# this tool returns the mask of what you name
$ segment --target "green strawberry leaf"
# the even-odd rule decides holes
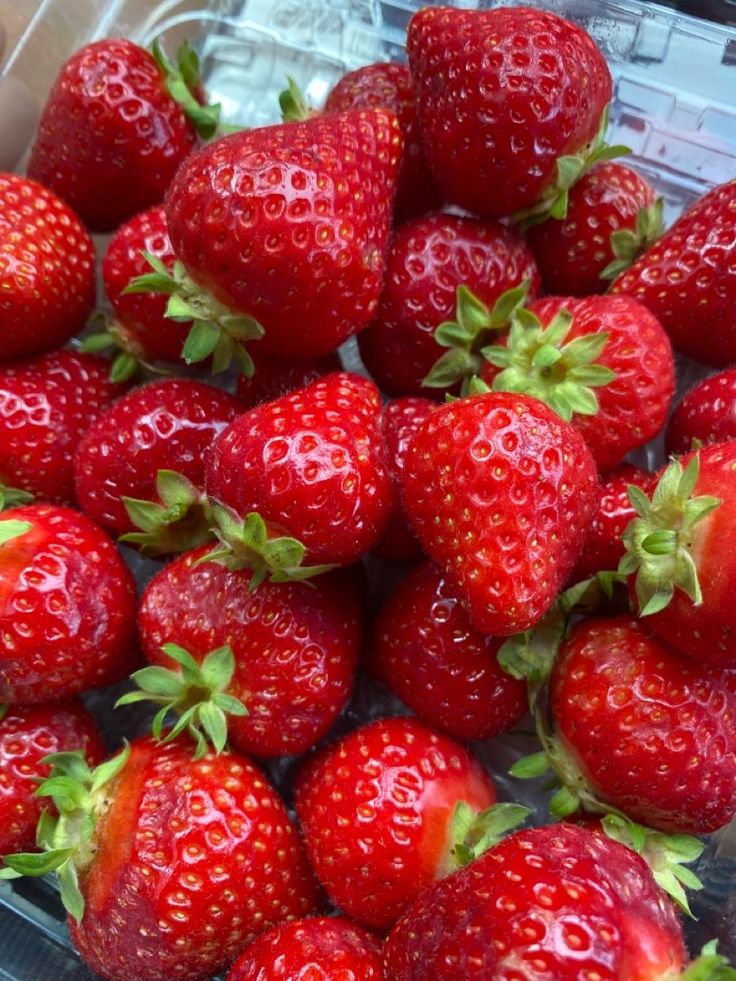
[[[291,76],[287,76],[288,87],[281,91],[278,98],[282,121],[286,122],[303,121],[309,119],[312,114],[306,99],[299,86]]]

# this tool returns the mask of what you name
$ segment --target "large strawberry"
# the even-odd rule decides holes
[[[91,238],[77,216],[58,196],[34,181],[11,174],[0,173],[0,322],[2,329],[0,344],[0,361],[36,354],[62,344],[82,329],[95,302],[95,251]]]
[[[122,679],[135,666],[135,591],[132,577],[109,537],[88,518],[67,508],[44,503],[15,508],[0,516],[0,702],[29,703],[48,701]]]
[[[606,61],[587,32],[551,12],[522,7],[472,11],[443,7],[422,9],[413,16],[408,28],[407,49],[415,83],[424,145],[430,168],[446,198],[476,213],[496,218],[538,205],[558,216],[565,213],[566,191],[592,161],[601,158],[599,132],[605,126],[605,110],[612,96],[611,76]]]
[[[699,361],[724,367],[736,360],[736,331],[732,311],[736,298],[736,179],[713,189],[693,204],[613,285],[613,291],[632,295],[655,314],[669,334],[675,349]]]
[[[427,554],[445,571],[449,582],[455,585],[474,625],[485,634],[506,635],[529,629],[547,611],[571,570],[584,543],[587,528],[595,508],[597,477],[594,462],[580,434],[541,402],[528,396],[494,392],[462,399],[438,408],[421,426],[410,445],[403,473],[405,504],[410,519]]]
[[[690,389],[674,410],[668,422],[666,434],[666,446],[669,454],[686,453],[699,444],[730,441],[736,439],[736,369],[728,369],[705,379]]]

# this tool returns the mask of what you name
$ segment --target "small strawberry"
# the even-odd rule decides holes
[[[425,385],[425,378],[444,350],[435,338],[435,330],[441,323],[455,319],[457,289],[463,285],[477,300],[468,313],[468,324],[463,318],[463,307],[459,314],[460,326],[469,328],[476,352],[488,339],[489,329],[494,326],[487,310],[485,320],[476,310],[478,300],[490,308],[509,290],[529,281],[529,296],[533,299],[539,289],[539,277],[531,252],[517,233],[497,223],[445,214],[439,214],[413,220],[396,228],[389,251],[383,292],[373,322],[357,336],[361,357],[379,386],[390,395],[433,395],[433,390]],[[481,359],[477,358],[476,373],[480,370]]]
[[[383,681],[424,721],[445,730],[456,738],[469,741],[491,738],[512,727],[524,714],[527,707],[526,686],[500,668],[496,656],[501,641],[478,632],[470,623],[462,606],[441,573],[426,563],[411,572],[385,602],[375,621],[370,652],[370,664],[374,673]]]
[[[612,291],[631,295],[651,310],[668,333],[675,349],[696,360],[721,367],[727,366],[736,360],[736,332],[732,312],[736,297],[736,179],[713,189],[697,201],[625,272],[614,281]]]
[[[728,369],[703,380],[688,391],[670,416],[666,433],[666,447],[669,454],[685,454],[699,444],[730,441],[736,439],[736,369]]]
[[[1,361],[37,354],[62,344],[83,328],[95,302],[95,251],[91,238],[79,219],[58,196],[36,182],[11,174],[0,173],[0,321],[2,325],[2,345],[0,356]]]
[[[112,683],[126,676],[135,664],[135,592],[133,579],[111,540],[89,518],[70,509],[44,503],[11,509],[0,517],[0,702],[31,703],[55,700],[90,688]]]
[[[403,473],[405,507],[426,553],[437,563],[468,609],[473,625],[484,633],[507,636],[528,629],[548,610],[576,561],[595,508],[597,478],[594,462],[580,434],[541,402],[528,396],[494,392],[462,399],[438,408],[422,425],[410,444]]]
[[[67,505],[74,502],[73,456],[80,439],[89,426],[124,389],[108,379],[109,364],[103,359],[80,353],[61,350],[42,355],[34,359],[0,366],[0,483],[29,492],[33,495]]]
[[[282,358],[264,358],[256,355],[252,355],[255,370],[253,376],[249,378],[243,374],[238,374],[236,396],[247,409],[264,403],[272,401],[305,386],[327,374],[343,370],[338,353],[332,353],[318,359],[306,360],[298,360]]]

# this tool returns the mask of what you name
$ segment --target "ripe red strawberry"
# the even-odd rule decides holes
[[[95,302],[95,251],[91,238],[77,216],[55,194],[35,182],[16,175],[0,173],[0,316],[3,332],[0,361],[36,354],[62,344],[83,328]]]
[[[406,218],[442,206],[442,196],[434,183],[426,162],[422,145],[413,80],[408,66],[395,63],[377,63],[365,66],[344,75],[330,92],[325,103],[325,113],[330,114],[359,109],[388,109],[397,116],[404,140],[404,153],[397,180],[396,214],[400,218]]]
[[[683,934],[672,904],[655,882],[644,860],[630,849],[595,830],[564,823],[514,833],[464,869],[427,889],[390,933],[385,950],[385,966],[392,981],[455,981],[459,978],[500,978],[516,981],[579,981],[596,978],[643,981],[677,976],[686,959]]]
[[[315,981],[383,981],[384,977],[380,942],[373,934],[344,917],[320,918],[316,917],[279,925],[260,935],[240,956],[227,976],[227,981],[286,981],[299,978]]]
[[[88,355],[62,350],[42,355],[32,360],[0,366],[0,483],[60,503],[72,503],[74,499],[73,455],[83,434],[94,420],[124,389],[108,379],[109,364],[106,360]]]
[[[255,369],[253,376],[249,378],[243,374],[238,375],[236,393],[238,398],[247,409],[263,403],[272,401],[307,385],[323,376],[342,369],[338,353],[332,353],[318,359],[306,360],[297,360],[281,358],[264,358],[256,355],[252,356]]]
[[[585,296],[605,292],[609,280],[622,273],[662,232],[662,198],[655,202],[655,192],[645,179],[630,168],[617,162],[600,163],[583,176],[569,192],[567,214],[561,219],[551,218],[528,229],[527,238],[537,263],[547,292],[557,295]]]
[[[357,336],[362,359],[379,386],[391,396],[416,395],[433,396],[433,390],[423,385],[423,381],[444,351],[433,335],[440,323],[455,319],[457,288],[462,284],[490,308],[502,294],[528,280],[532,299],[539,290],[539,277],[531,252],[517,233],[496,223],[442,214],[412,220],[396,229],[390,247],[382,296],[373,322]],[[488,338],[481,322],[477,326],[477,350]]]
[[[197,101],[200,89],[196,54],[185,45],[180,51],[178,68],[168,63],[156,48],[154,56],[127,39],[106,39],[88,44],[75,53],[63,66],[44,107],[28,167],[29,176],[51,188],[77,211],[87,225],[94,231],[109,231],[140,211],[160,202],[180,163],[196,145],[198,128],[202,135],[212,135],[217,125],[217,114],[206,110]]]
[[[47,754],[81,749],[90,764],[95,765],[101,762],[106,755],[104,745],[93,718],[80,702],[70,700],[29,707],[11,706],[0,706],[0,823],[0,855],[34,849],[36,826],[46,803],[35,794],[40,780],[50,776],[51,766],[41,762]]]
[[[595,507],[597,480],[594,462],[579,433],[536,399],[523,395],[491,393],[462,399],[438,408],[421,426],[410,445],[403,473],[405,504],[410,519],[427,554],[443,569],[467,608],[473,625],[484,633],[502,636],[523,632],[539,620],[552,603],[576,561]]]
[[[704,444],[736,440],[736,369],[729,369],[705,379],[689,390],[670,416],[666,433],[666,446],[668,454],[680,454],[689,452],[697,443]]]
[[[389,927],[414,899],[436,879],[467,861],[489,828],[482,824],[495,800],[493,783],[478,762],[458,743],[409,718],[379,720],[353,732],[308,761],[296,781],[296,807],[311,864],[335,905],[360,921],[377,928]],[[527,810],[509,804],[514,820],[504,827],[514,826]]]
[[[724,367],[736,360],[736,330],[731,314],[736,298],[736,179],[713,189],[693,204],[651,248],[614,282],[612,290],[633,296],[653,312],[668,333],[676,350],[699,361]]]
[[[241,415],[217,438],[207,459],[205,487],[208,497],[243,517],[256,511],[271,529],[284,532],[305,546],[308,562],[350,564],[375,545],[387,520],[391,501],[390,479],[384,463],[379,426],[380,395],[373,384],[364,378],[346,373],[334,373],[280,399],[257,407]]]
[[[124,752],[92,772],[66,753],[57,759],[57,773],[41,789],[56,802],[61,816],[57,824],[46,821],[41,835],[46,855],[6,857],[6,863],[23,874],[38,875],[55,867],[68,911],[71,938],[91,971],[110,981],[155,981],[177,977],[203,981],[225,968],[258,933],[286,918],[309,915],[317,906],[316,889],[302,847],[282,802],[259,769],[245,757],[228,751],[192,761],[190,741],[183,737],[163,746],[148,738],[136,740]]]
[[[463,10],[441,7],[420,9],[413,17],[408,28],[407,51],[415,84],[424,146],[431,171],[448,200],[486,217],[502,217],[533,206],[543,198],[546,209],[563,202],[565,191],[595,156],[600,142],[596,140],[612,90],[611,76],[604,58],[588,34],[581,28],[549,12],[524,7],[487,10]],[[573,157],[563,172],[558,172],[558,160]]]
[[[0,517],[0,702],[31,703],[55,700],[90,688],[112,683],[126,676],[135,664],[135,591],[132,577],[109,538],[88,518],[70,509],[44,503],[11,509]]]
[[[427,563],[411,572],[385,602],[375,622],[370,652],[370,664],[374,673],[383,681],[424,721],[445,730],[457,738],[470,741],[490,738],[512,727],[524,714],[527,708],[526,685],[501,669],[496,657],[500,641],[477,631],[470,623],[462,606],[442,574]]]

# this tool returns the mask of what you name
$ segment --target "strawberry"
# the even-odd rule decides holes
[[[463,286],[491,308],[506,291],[528,280],[531,299],[539,290],[539,277],[531,252],[517,233],[499,224],[451,215],[440,214],[412,220],[397,228],[390,247],[382,296],[374,320],[358,337],[360,353],[366,366],[381,388],[391,395],[433,395],[432,390],[424,385],[425,378],[443,351],[433,335],[441,322],[454,319],[457,288]],[[492,324],[481,317],[473,321],[475,350],[481,347]]]
[[[697,445],[736,440],[736,369],[728,369],[703,380],[688,391],[670,416],[666,433],[666,447],[669,454],[686,453]]]
[[[73,211],[54,193],[34,181],[11,174],[0,173],[0,317],[3,329],[2,360],[34,355],[62,344],[83,328],[95,302],[95,250],[90,236]]]
[[[294,565],[298,565],[305,551],[310,562],[350,564],[376,544],[388,517],[391,500],[390,479],[384,463],[379,427],[380,398],[375,386],[364,377],[336,372],[278,400],[255,407],[237,418],[216,440],[207,458],[205,485],[208,497],[242,518],[256,511],[271,529],[286,531],[298,552]],[[248,535],[241,541],[231,519],[224,535],[234,550],[259,551],[265,543]]]
[[[180,50],[178,67],[170,64],[156,46],[152,55],[127,39],[106,39],[83,46],[62,67],[45,104],[28,165],[29,176],[43,183],[70,204],[92,231],[109,231],[144,209],[160,202],[179,165],[197,144],[197,132],[210,137],[217,127],[217,106],[210,111],[197,103],[200,87],[197,56],[185,43]]]
[[[547,292],[558,295],[584,296],[604,292],[608,284],[605,280],[615,278],[658,238],[663,229],[663,202],[644,178],[631,169],[617,162],[600,163],[583,176],[569,192],[567,214],[563,219],[549,219],[528,229],[526,236],[540,271]]]
[[[134,643],[135,593],[133,578],[107,535],[85,516],[67,508],[45,503],[9,509],[0,520],[0,702],[35,703],[66,697],[86,689],[115,682],[128,674],[136,661]]]
[[[296,810],[303,829],[310,862],[332,901],[348,914],[371,927],[388,928],[405,909],[431,883],[481,852],[500,831],[516,825],[529,811],[514,804],[492,808],[496,792],[489,776],[462,745],[410,718],[395,718],[376,721],[351,733],[307,761],[296,780]]]
[[[468,610],[472,624],[483,633],[505,636],[528,629],[547,611],[574,565],[595,508],[597,478],[593,460],[579,433],[541,402],[528,396],[494,392],[462,399],[438,408],[421,426],[410,444],[403,473],[404,499],[409,518],[427,554],[442,568]]]
[[[35,831],[44,803],[35,793],[41,780],[51,775],[51,766],[41,760],[50,753],[81,749],[89,762],[95,765],[103,760],[106,754],[102,740],[94,720],[81,703],[74,699],[30,707],[0,706],[0,821],[0,854],[32,850],[35,845]]]
[[[495,657],[501,642],[477,631],[470,623],[459,601],[441,573],[426,563],[411,572],[385,602],[374,624],[370,655],[371,668],[421,719],[448,732],[456,738],[470,741],[490,738],[510,728],[524,715],[527,705],[525,685],[502,670]]]
[[[699,361],[721,367],[727,366],[736,359],[736,332],[731,314],[736,294],[736,179],[713,189],[697,201],[625,272],[615,280],[611,291],[632,295],[651,310],[667,331],[676,350]]]
[[[608,155],[601,145],[607,108],[612,92],[611,74],[602,54],[585,30],[549,12],[524,7],[487,10],[462,10],[442,7],[420,9],[412,18],[408,28],[407,51],[416,89],[424,147],[431,170],[447,199],[485,217],[501,217],[538,205],[542,212],[564,217],[567,189],[594,162]]]
[[[404,154],[397,180],[396,214],[401,220],[442,205],[442,197],[433,180],[426,162],[422,146],[413,80],[408,66],[395,63],[375,63],[344,74],[328,95],[324,110],[328,115],[358,109],[388,109],[397,116],[404,140]]]
[[[373,934],[344,917],[316,917],[282,924],[260,935],[240,956],[228,974],[227,981],[286,981],[298,978],[326,981],[383,981],[384,975],[381,954],[381,944]]]
[[[62,753],[51,757],[56,770],[38,791],[58,805],[59,821],[46,820],[38,827],[45,854],[7,856],[3,879],[20,874],[41,875],[55,868],[60,883],[72,940],[90,969],[109,981],[155,981],[176,977],[204,981],[225,967],[259,932],[287,918],[307,915],[317,907],[317,894],[304,852],[282,802],[259,769],[245,757],[228,751],[192,761],[190,741],[182,737],[163,746],[144,737],[92,772],[76,754]]]
[[[297,360],[282,358],[264,358],[252,355],[255,371],[251,379],[242,374],[238,374],[236,395],[245,407],[250,408],[263,403],[272,401],[309,384],[317,379],[333,372],[342,370],[341,362],[336,352],[317,359],[307,360]]]
[[[159,697],[163,716],[170,705],[181,714],[182,726],[209,739],[215,742],[224,732],[224,711],[239,713],[228,720],[230,741],[236,748],[262,757],[304,752],[329,730],[350,696],[361,646],[362,608],[357,584],[343,572],[320,577],[313,586],[303,583],[264,583],[254,592],[249,591],[252,575],[247,569],[231,571],[213,562],[203,562],[207,548],[191,552],[171,562],[148,583],[141,600],[138,622],[143,652],[156,669],[144,669],[134,676],[144,691]],[[147,686],[148,676],[160,682],[162,667],[169,668],[170,683],[166,692]],[[208,713],[218,715],[219,729],[208,728]],[[136,693],[122,697],[124,702],[139,701],[146,696]]]
[[[56,502],[67,504],[74,501],[73,455],[83,434],[95,419],[124,389],[108,379],[108,363],[103,359],[84,354],[61,350],[42,355],[34,359],[0,366],[0,482]]]

